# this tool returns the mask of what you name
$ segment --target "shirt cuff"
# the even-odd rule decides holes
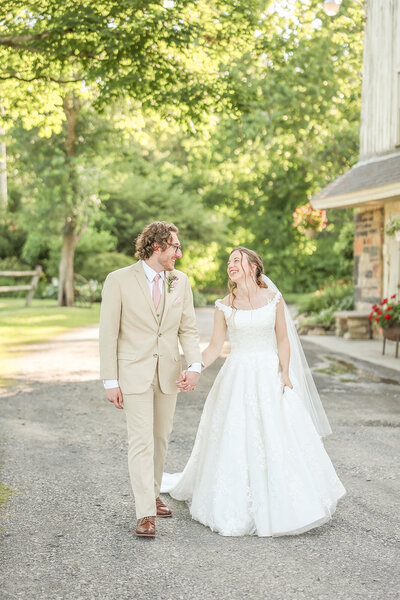
[[[189,371],[193,371],[199,373],[201,373],[201,363],[192,363],[188,368],[187,370]]]
[[[119,385],[118,380],[103,380],[103,384],[105,389],[110,389],[119,387]]]

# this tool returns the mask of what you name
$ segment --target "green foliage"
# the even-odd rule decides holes
[[[340,230],[337,240],[332,247],[334,251],[339,258],[339,268],[338,275],[342,277],[351,276],[353,269],[354,243],[354,222],[352,220],[345,223]]]
[[[3,221],[0,225],[0,260],[4,259],[8,260],[12,259],[16,259],[16,256],[20,256],[22,247],[23,247],[26,237],[26,233],[21,229],[19,229],[15,222],[15,215],[10,210],[10,214],[4,215]],[[2,267],[3,270],[9,267]]]
[[[308,330],[310,325],[318,325],[328,330],[332,329],[335,324],[334,312],[342,310],[350,310],[354,309],[354,290],[353,285],[342,281],[337,281],[327,285],[323,288],[318,290],[313,294],[309,294],[300,299],[297,305],[299,316],[299,331]]]
[[[198,289],[194,288],[193,289],[193,294],[194,306],[197,307],[205,307],[207,304],[207,300],[206,296],[201,293]]]
[[[385,229],[387,235],[392,236],[394,236],[397,231],[400,231],[400,218],[398,217],[395,217],[391,218]]]
[[[84,263],[82,263],[79,269],[78,273],[87,279],[93,279],[102,283],[110,272],[133,264],[136,260],[121,253],[115,252],[103,252],[98,254],[93,254],[87,257]]]
[[[93,302],[101,302],[101,297],[102,285],[98,281],[92,280],[84,281],[75,277],[74,282],[74,306],[82,306],[91,307]]]
[[[43,135],[50,136],[52,131],[59,133],[63,119],[63,98],[72,92],[84,98],[91,94],[96,105],[101,108],[126,95],[137,99],[143,108],[161,111],[166,117],[179,119],[188,125],[214,106],[220,109],[230,104],[232,92],[229,87],[229,78],[223,76],[222,69],[231,56],[238,56],[253,38],[253,32],[261,15],[262,5],[258,0],[237,1],[175,0],[172,8],[165,7],[163,1],[147,2],[127,0],[88,1],[84,3],[70,0],[55,4],[52,0],[34,1],[3,0],[0,27],[0,59],[2,66],[2,78],[6,83],[3,99],[7,121],[22,116],[25,128],[40,127]]]
[[[155,218],[176,222],[185,253],[177,267],[188,272],[193,287],[224,288],[227,282],[226,265],[228,250],[241,243],[261,253],[267,273],[285,293],[310,291],[336,278],[350,279],[352,271],[352,211],[328,211],[328,227],[311,241],[292,228],[292,213],[318,190],[347,169],[357,158],[361,81],[362,9],[344,0],[339,16],[328,20],[317,0],[288,2],[278,11],[275,3],[237,2],[175,2],[174,9],[166,10],[161,2],[150,4],[111,0],[106,5],[96,2],[28,3],[32,13],[51,14],[51,20],[15,16],[23,4],[14,0],[5,0],[0,47],[5,80],[2,95],[8,133],[10,207],[7,223],[0,232],[0,257],[13,254],[30,266],[43,263],[48,277],[57,275],[62,237],[70,225],[81,236],[76,248],[75,269],[87,278],[102,281],[107,272],[133,260],[133,242],[144,225]],[[73,154],[67,152],[66,101],[78,106]],[[20,79],[34,77],[35,85]],[[114,251],[128,258],[111,256]],[[79,82],[62,83],[69,78]]]
[[[353,285],[345,282],[338,281],[324,287],[324,288],[317,290],[314,294],[310,295],[298,304],[298,309],[300,314],[309,315],[323,311],[328,310],[336,311],[341,310],[350,310],[354,308],[354,292]]]
[[[232,84],[237,86],[237,99],[243,93],[242,100],[237,107],[240,117],[233,119],[228,116],[217,121],[212,133],[213,143],[206,146],[200,139],[191,156],[191,171],[206,205],[215,208],[228,217],[230,233],[229,248],[240,243],[258,251],[264,259],[266,271],[287,292],[314,288],[337,273],[339,260],[331,250],[340,228],[321,233],[315,241],[306,240],[292,228],[292,214],[295,208],[306,203],[317,189],[327,184],[357,160],[361,85],[360,74],[362,55],[362,10],[352,12],[352,23],[345,15],[330,21],[318,11],[318,2],[293,3],[293,13],[282,17],[279,11],[268,12],[261,26],[256,46],[265,52],[255,59],[244,53],[231,71]],[[330,241],[314,260],[320,244],[330,232]],[[321,19],[320,25],[315,22],[316,16]]]
[[[304,323],[302,325],[300,328],[300,331],[303,326],[312,325],[316,325],[324,327],[327,330],[331,329],[335,324],[335,319],[334,314],[335,310],[332,306],[321,310],[313,315]]]

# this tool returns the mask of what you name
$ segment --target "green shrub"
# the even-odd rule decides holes
[[[342,310],[352,310],[354,307],[354,292],[353,285],[347,282],[337,281],[314,293],[303,297],[298,304],[298,313],[309,318],[300,321],[299,330],[307,330],[310,325],[318,325],[323,327],[327,330],[332,329],[335,324],[334,312]]]
[[[40,281],[35,294],[35,298],[50,299],[57,299],[58,295],[58,281],[56,278],[52,278],[52,280],[50,283],[44,280]]]
[[[327,308],[322,310],[318,313],[312,316],[308,321],[309,324],[315,325],[319,325],[323,326],[327,330],[331,329],[335,324],[335,319],[334,315],[335,309],[333,308]]]
[[[80,266],[79,274],[89,280],[94,280],[99,282],[103,282],[108,274],[112,271],[131,265],[136,261],[133,257],[129,257],[124,254],[116,252],[105,252],[103,253],[95,254],[88,257],[83,265]]]
[[[197,307],[205,307],[207,304],[207,300],[205,296],[198,289],[194,288],[192,290],[193,294],[194,306]]]
[[[332,309],[332,311],[345,310],[352,310],[354,307],[354,289],[352,283],[338,281],[325,287],[302,299],[298,304],[299,314],[310,315],[315,315],[326,309]]]
[[[83,281],[74,277],[74,303],[78,305],[80,304],[84,305],[102,301],[101,300],[102,283],[94,280]],[[41,281],[37,289],[35,295],[36,298],[47,299],[58,299],[58,278],[52,278],[51,282]]]

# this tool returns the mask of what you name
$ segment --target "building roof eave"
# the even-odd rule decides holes
[[[362,159],[348,171],[339,177],[315,194],[311,200],[313,208],[338,208],[353,207],[376,203],[381,204],[385,201],[398,199],[400,192],[400,149],[390,153]]]
[[[400,180],[393,183],[373,188],[365,189],[349,193],[328,196],[324,198],[314,198],[310,201],[314,209],[349,208],[355,208],[364,206],[368,206],[372,208],[382,206],[383,202],[400,200]]]

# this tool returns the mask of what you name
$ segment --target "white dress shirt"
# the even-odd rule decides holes
[[[155,285],[154,278],[157,274],[157,272],[149,266],[146,262],[142,260],[141,262],[145,273],[150,292],[151,298],[153,293],[153,286]],[[109,389],[119,387],[119,383],[118,380],[103,380],[104,388]],[[189,366],[187,370],[196,372],[201,373],[201,363],[194,363]],[[162,294],[165,274],[164,270],[158,274],[160,274],[160,278],[158,281],[158,286],[159,284],[161,294]]]

